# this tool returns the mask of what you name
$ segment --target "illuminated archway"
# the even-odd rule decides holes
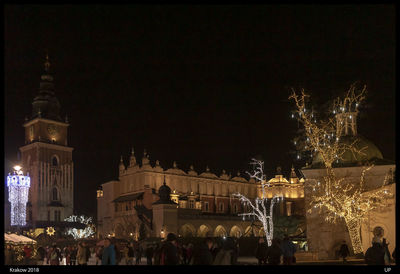
[[[189,224],[185,224],[179,229],[178,234],[184,237],[194,237],[196,234],[196,230],[193,225]]]
[[[235,225],[235,226],[232,227],[229,234],[232,237],[240,238],[241,237],[243,233],[242,234],[242,229],[239,227]]]
[[[226,230],[222,225],[218,225],[220,226],[217,226],[214,232],[214,237],[223,237],[225,236],[226,238],[227,234]]]
[[[200,237],[207,237],[212,235],[210,235],[211,233],[211,229],[208,225],[204,225],[204,224],[200,226],[197,232],[197,236]]]

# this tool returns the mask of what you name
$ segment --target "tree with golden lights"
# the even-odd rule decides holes
[[[303,88],[298,95],[294,89],[289,99],[294,101],[296,107],[293,115],[304,128],[307,149],[311,151],[313,157],[320,157],[325,173],[322,182],[313,181],[309,182],[313,192],[310,201],[308,213],[318,210],[319,214],[325,217],[325,221],[335,223],[339,220],[343,220],[348,229],[353,248],[354,254],[364,253],[361,241],[361,224],[372,210],[384,205],[384,201],[391,196],[390,192],[380,187],[375,191],[366,193],[365,175],[374,165],[369,163],[364,163],[359,181],[355,183],[337,175],[334,166],[341,160],[345,153],[350,151],[354,156],[366,154],[362,152],[368,147],[357,148],[357,141],[356,137],[352,142],[341,142],[341,138],[356,132],[355,122],[361,102],[365,99],[366,87],[358,88],[356,84],[352,84],[345,97],[334,100],[329,117],[317,119],[317,115],[306,107],[306,101],[308,97]],[[386,184],[389,178],[387,174],[382,186]]]
[[[250,199],[243,195],[239,193],[233,194],[233,196],[239,199],[241,203],[250,208],[250,212],[239,214],[239,216],[243,216],[243,221],[247,217],[255,217],[262,223],[265,234],[267,241],[268,246],[271,246],[274,233],[273,228],[274,228],[273,221],[273,210],[274,204],[283,200],[283,196],[279,195],[276,195],[271,199],[268,208],[268,199],[266,195],[266,188],[269,187],[269,183],[266,181],[266,177],[264,173],[264,162],[253,158],[251,163],[254,168],[254,173],[246,172],[250,177],[261,183],[262,193],[262,197],[261,199],[257,197],[253,203]]]

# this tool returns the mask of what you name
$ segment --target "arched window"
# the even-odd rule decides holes
[[[58,160],[56,156],[53,156],[52,161],[52,165],[54,166],[58,166]]]
[[[56,187],[54,187],[52,191],[52,200],[54,201],[58,201],[58,191]]]

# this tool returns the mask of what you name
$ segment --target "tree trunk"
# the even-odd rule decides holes
[[[350,220],[345,219],[346,223],[349,233],[352,244],[354,254],[356,255],[357,254],[363,253],[363,248],[361,240],[360,229],[360,220],[356,219],[348,219]]]

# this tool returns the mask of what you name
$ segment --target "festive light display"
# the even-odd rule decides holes
[[[254,204],[245,196],[239,193],[233,194],[233,196],[238,198],[246,207],[251,206],[251,212],[246,213],[238,214],[238,216],[243,216],[244,221],[246,217],[255,216],[262,223],[265,234],[267,241],[268,246],[272,246],[273,232],[273,210],[274,204],[278,202],[283,200],[283,195],[276,195],[271,199],[268,212],[268,199],[266,196],[265,188],[270,186],[266,181],[266,177],[264,173],[264,162],[257,160],[253,158],[251,163],[254,168],[254,174],[246,173],[252,178],[261,183],[262,193],[262,197],[261,199],[257,197],[254,202]]]
[[[52,227],[47,227],[46,232],[49,236],[53,236],[55,233],[55,229]]]
[[[363,166],[359,182],[351,181],[344,177],[340,178],[336,175],[333,164],[339,162],[345,152],[350,151],[354,156],[362,154],[366,147],[360,148],[356,147],[357,139],[349,144],[339,142],[341,136],[348,135],[350,130],[355,134],[356,130],[354,121],[357,116],[359,104],[365,99],[366,86],[359,90],[354,83],[348,91],[346,96],[342,99],[338,97],[333,104],[333,110],[329,112],[335,114],[335,118],[321,119],[318,121],[311,119],[311,113],[306,111],[305,100],[307,96],[303,89],[298,96],[294,90],[289,99],[294,100],[296,107],[297,119],[304,127],[304,133],[307,140],[307,146],[314,158],[317,154],[321,157],[326,173],[323,178],[323,182],[317,181],[309,181],[308,186],[311,192],[308,213],[312,213],[314,210],[319,209],[319,214],[325,217],[325,221],[335,223],[339,220],[343,220],[348,229],[354,253],[358,254],[363,252],[360,233],[362,221],[367,218],[370,211],[384,205],[384,201],[392,195],[389,191],[379,188],[374,191],[366,193],[367,189],[365,185],[365,174],[374,166],[367,163]],[[383,182],[383,187],[389,180],[392,174],[387,174]]]
[[[87,226],[83,229],[70,228],[66,231],[68,235],[72,235],[75,239],[87,238],[94,234],[95,232],[95,227],[93,223],[92,222],[92,218],[90,217],[86,217],[83,215],[80,216],[72,215],[67,218],[63,220],[69,222],[78,222],[86,225]]]
[[[14,171],[12,175],[9,173],[7,177],[7,185],[9,192],[8,200],[11,204],[11,226],[26,226],[26,205],[28,201],[28,197],[30,185],[30,178],[28,173],[28,176],[24,176],[20,166],[15,166]]]

